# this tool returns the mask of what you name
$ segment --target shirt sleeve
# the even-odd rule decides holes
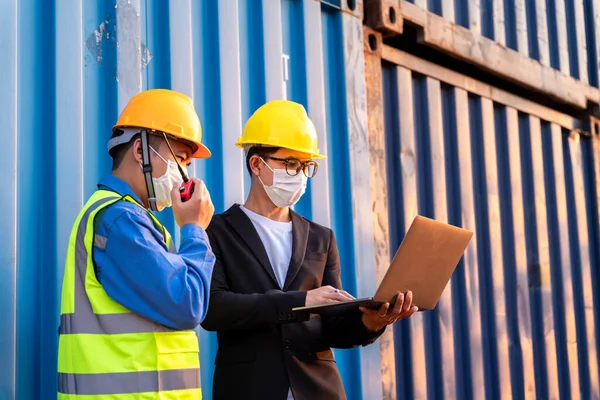
[[[211,278],[215,257],[210,247],[205,231],[200,227],[193,225],[186,225],[181,230],[181,244],[177,254],[169,253],[161,232],[156,229],[150,217],[126,208],[114,221],[107,230],[105,250],[102,257],[94,258],[101,273],[99,278],[104,289],[110,297],[131,311],[163,325],[176,329],[193,329],[204,319],[208,306]]]

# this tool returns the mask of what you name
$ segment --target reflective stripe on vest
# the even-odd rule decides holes
[[[90,395],[100,395],[147,392],[154,392],[197,388],[199,371],[196,369],[183,369],[181,370],[147,371],[122,373],[88,374],[71,374],[59,373],[59,392],[67,394]]]
[[[61,308],[61,323],[59,343],[58,388],[60,398],[70,398],[74,395],[84,395],[99,399],[106,395],[113,399],[130,399],[132,395],[143,393],[143,398],[154,399],[165,398],[162,394],[177,394],[177,398],[201,399],[198,343],[195,331],[176,331],[133,313],[111,299],[96,278],[93,265],[92,250],[95,243],[102,245],[102,240],[94,233],[94,218],[101,210],[118,201],[129,201],[144,208],[131,197],[120,197],[115,192],[97,191],[81,211],[72,231],[65,270]],[[153,214],[147,213],[164,235],[165,243],[171,252],[176,252],[170,236]]]

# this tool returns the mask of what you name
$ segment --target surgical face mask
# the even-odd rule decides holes
[[[171,160],[164,159],[154,148],[150,147],[151,150],[162,160],[167,164],[167,170],[165,174],[157,178],[152,178],[156,200],[156,204],[158,211],[162,211],[163,209],[172,206],[171,193],[174,187],[182,183],[182,177],[179,171],[177,163]],[[187,168],[181,166],[185,173],[187,176]]]
[[[273,173],[273,184],[269,186],[264,184],[259,175],[259,179],[271,201],[279,208],[288,207],[295,205],[305,192],[307,184],[307,178],[301,170],[296,176],[290,176],[285,169],[273,169],[261,158],[263,162]]]

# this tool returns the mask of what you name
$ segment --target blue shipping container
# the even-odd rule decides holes
[[[240,150],[233,146],[247,117],[265,101],[283,97],[305,104],[320,134],[320,149],[329,156],[296,211],[335,230],[341,251],[344,288],[358,296],[371,296],[415,214],[422,214],[475,230],[475,236],[437,308],[395,325],[374,346],[335,353],[349,399],[440,398],[599,398],[600,268],[600,132],[589,127],[587,109],[575,113],[548,107],[391,47],[378,33],[363,34],[363,1],[269,0],[135,0],[81,1],[3,0],[0,23],[0,206],[5,211],[0,233],[0,399],[55,399],[59,301],[67,242],[74,218],[102,175],[111,171],[105,144],[120,111],[132,95],[147,88],[172,88],[192,96],[203,125],[205,141],[214,157],[194,164],[192,171],[206,181],[218,212],[245,198],[249,183]],[[562,91],[571,110],[597,95],[598,75],[600,0],[413,0],[373,0],[364,7],[383,2],[411,21],[429,24],[431,12],[468,29],[481,45],[480,35],[516,51],[543,68],[558,70],[575,78]],[[204,397],[211,398],[213,363],[217,347],[215,335],[199,329]],[[530,77],[522,70],[519,79],[531,78],[544,92],[549,82],[535,70]],[[158,215],[177,240],[178,233],[170,210]],[[584,87],[585,94],[567,92]]]
[[[414,217],[420,214],[472,230],[475,235],[435,311],[421,314],[397,324],[382,340],[383,391],[386,398],[455,398],[466,399],[527,398],[599,398],[598,351],[600,314],[597,271],[600,266],[597,175],[600,139],[583,121],[383,44],[378,36],[367,31],[367,70],[371,156],[371,178],[378,276],[382,275]]]
[[[0,231],[0,399],[55,399],[59,299],[66,248],[72,224],[85,199],[91,195],[99,178],[111,170],[105,146],[121,109],[132,95],[147,88],[171,88],[192,96],[204,128],[204,140],[214,155],[210,160],[196,163],[192,171],[207,182],[218,213],[243,200],[248,187],[241,151],[233,146],[245,121],[258,106],[271,99],[286,98],[305,104],[320,134],[320,147],[330,157],[296,209],[308,218],[333,227],[338,235],[343,266],[343,284],[352,293],[373,289],[374,278],[359,279],[372,263],[359,267],[354,261],[364,253],[356,244],[370,239],[356,234],[352,195],[361,188],[351,186],[350,134],[356,130],[347,106],[345,69],[361,67],[360,59],[351,59],[344,43],[344,30],[361,31],[361,18],[348,9],[344,14],[334,2],[323,4],[310,0],[171,1],[153,0],[81,1],[4,0],[0,17],[0,135],[3,143],[0,151],[1,183],[0,205],[5,212]],[[366,365],[378,365],[379,351],[375,348],[335,352],[349,397],[357,399],[379,390],[379,371],[367,372]],[[215,336],[199,329],[204,398],[211,398],[212,373],[216,346]],[[171,232],[177,233],[171,212],[165,211],[159,216]],[[357,48],[362,55],[362,43],[359,39]]]

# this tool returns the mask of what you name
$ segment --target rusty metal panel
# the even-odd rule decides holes
[[[417,37],[418,42],[446,53],[513,82],[550,96],[557,102],[564,102],[585,111],[588,102],[600,104],[598,51],[600,47],[600,0],[432,0],[428,1],[390,0],[368,0],[365,5],[367,9],[365,24],[389,36],[402,35],[405,20],[420,27],[421,32]],[[394,15],[394,24],[390,20],[390,15]]]
[[[382,75],[381,54],[383,45],[381,34],[365,26],[363,35],[364,41],[365,75],[367,101],[366,107],[368,122],[368,143],[369,151],[371,198],[373,214],[373,244],[375,256],[375,272],[377,283],[382,280],[390,263],[389,222],[388,218],[379,218],[379,216],[387,215],[387,205],[388,187],[386,170],[385,143],[383,116]],[[387,400],[396,398],[396,361],[394,347],[394,326],[389,326],[379,340],[380,348],[381,378],[382,398]]]
[[[372,170],[385,161],[387,175],[371,185],[374,206],[373,225],[381,228],[376,240],[378,268],[394,254],[415,214],[422,214],[473,230],[476,234],[436,309],[394,325],[394,342],[382,348],[382,373],[386,398],[459,398],[463,399],[530,398],[595,398],[600,397],[598,367],[599,277],[597,271],[599,263],[598,179],[599,137],[585,122],[520,98],[384,45],[382,52],[367,50],[367,75],[370,86],[381,75],[381,89],[368,87],[369,126],[384,131],[370,132]],[[386,366],[383,351],[395,351],[395,368]],[[389,232],[389,244],[381,244],[383,232]],[[377,179],[381,171],[372,171],[372,179]]]
[[[347,134],[351,140],[344,139],[342,132],[337,131],[337,139],[331,141],[334,157],[348,157],[349,169],[349,181],[348,188],[355,188],[351,191],[341,188],[336,192],[341,196],[346,195],[352,197],[351,208],[334,207],[334,221],[340,219],[351,220],[355,233],[353,238],[347,237],[346,245],[352,248],[355,264],[355,270],[350,272],[354,275],[356,296],[371,297],[377,288],[374,270],[375,255],[373,248],[373,234],[370,214],[364,210],[371,210],[371,194],[368,189],[370,185],[368,133],[366,106],[365,65],[363,46],[362,8],[350,9],[346,3],[342,17],[343,35],[344,64],[342,69],[353,72],[345,75]],[[346,366],[339,362],[341,369],[349,371],[348,376],[360,377],[360,381],[352,384],[360,390],[362,398],[381,398],[382,394],[379,344],[361,348],[358,362],[353,362],[353,366]],[[340,163],[333,158],[331,163]],[[329,108],[333,108],[334,104],[329,104]],[[340,204],[340,199],[333,204]],[[337,97],[333,94],[332,99]]]
[[[545,17],[539,23],[541,27],[535,31],[536,38],[540,34],[543,40],[534,39],[535,47],[529,47],[531,58],[523,52],[517,52],[504,46],[493,39],[466,28],[413,4],[401,0],[401,16],[404,24],[409,23],[416,26],[421,31],[416,40],[423,45],[452,56],[530,90],[538,92],[559,103],[564,103],[582,110],[587,110],[589,103],[600,104],[600,90],[551,67],[548,50],[548,38]],[[369,2],[369,14],[382,12],[380,7],[375,7],[376,2]],[[537,27],[535,8],[527,16],[529,23],[534,23]],[[375,18],[369,17],[366,22],[371,21]],[[517,26],[516,22],[508,25]],[[531,29],[528,36],[533,36]],[[521,43],[524,38],[521,33]]]
[[[469,29],[476,34],[480,34],[502,45],[529,56],[545,65],[561,71],[587,84],[598,87],[598,48],[600,3],[596,0],[477,0],[461,1],[449,0],[427,1],[413,1],[399,0],[400,5],[405,2],[414,4],[442,17],[451,22]]]

